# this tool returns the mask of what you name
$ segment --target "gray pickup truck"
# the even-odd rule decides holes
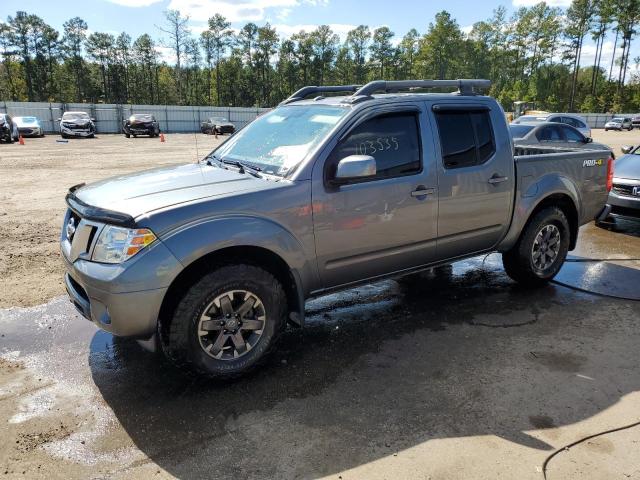
[[[226,140],[201,162],[147,171],[71,188],[66,198],[68,206],[61,235],[61,248],[66,267],[65,283],[72,302],[86,318],[115,335],[154,339],[168,358],[183,368],[210,377],[234,377],[258,365],[272,348],[287,323],[303,326],[305,299],[381,278],[408,273],[488,252],[500,251],[508,276],[531,287],[552,280],[577,242],[578,228],[602,213],[613,176],[610,152],[535,149],[515,151],[502,108],[494,99],[476,94],[476,89],[488,87],[488,80],[420,81],[376,81],[363,86],[306,87]],[[458,87],[455,93],[419,93],[432,87]]]

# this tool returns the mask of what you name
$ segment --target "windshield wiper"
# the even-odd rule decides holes
[[[246,169],[250,169],[248,173],[258,178],[262,178],[261,174],[257,173],[263,170],[259,167],[248,163],[235,160],[219,159],[220,163],[236,166],[241,174],[247,173]]]
[[[227,165],[232,165],[238,168],[238,172],[242,174],[248,173],[253,176],[257,178],[263,178],[261,174],[257,173],[262,171],[261,167],[245,162],[235,160],[223,159],[214,154],[211,154],[206,157],[206,165],[213,166],[211,160],[213,160],[219,164],[221,168],[228,169]],[[247,169],[249,170],[247,173]]]

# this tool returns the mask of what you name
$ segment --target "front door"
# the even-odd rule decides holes
[[[510,138],[503,133],[497,136],[492,125],[503,125],[502,131],[507,132],[503,112],[490,103],[485,106],[477,104],[468,105],[462,104],[437,104],[433,106],[432,113],[437,129],[436,141],[439,145],[438,174],[439,192],[438,241],[438,255],[441,260],[490,249],[505,235],[510,223],[515,185],[514,172],[514,163]]]
[[[338,143],[325,160],[316,162],[313,174],[313,213],[318,267],[325,289],[431,262],[435,257],[437,218],[437,176],[432,164],[426,159],[433,159],[432,143],[421,141],[427,130],[425,108],[423,104],[415,104],[374,116],[362,118],[342,141]],[[345,185],[331,186],[330,181],[338,162],[349,155],[370,155],[376,159],[377,171],[375,177]]]

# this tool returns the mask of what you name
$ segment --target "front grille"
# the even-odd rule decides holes
[[[633,194],[633,186],[629,185],[618,184],[614,184],[612,188],[612,191],[617,194],[621,196],[625,196],[634,197],[636,196]]]
[[[68,124],[63,124],[64,127],[69,129],[72,130],[88,130],[90,129],[90,125],[86,125]]]

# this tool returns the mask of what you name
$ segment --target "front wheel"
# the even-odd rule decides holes
[[[236,264],[221,267],[206,275],[190,288],[178,304],[167,328],[160,327],[163,350],[168,358],[179,367],[208,378],[233,378],[246,373],[261,363],[276,344],[277,339],[286,324],[287,304],[283,286],[273,275],[257,266],[244,264]]]
[[[527,224],[515,246],[509,251],[502,254],[503,265],[509,277],[520,283],[531,286],[538,286],[543,285],[555,277],[564,263],[568,252],[570,240],[570,231],[568,221],[563,211],[556,207],[548,207],[537,213]]]

